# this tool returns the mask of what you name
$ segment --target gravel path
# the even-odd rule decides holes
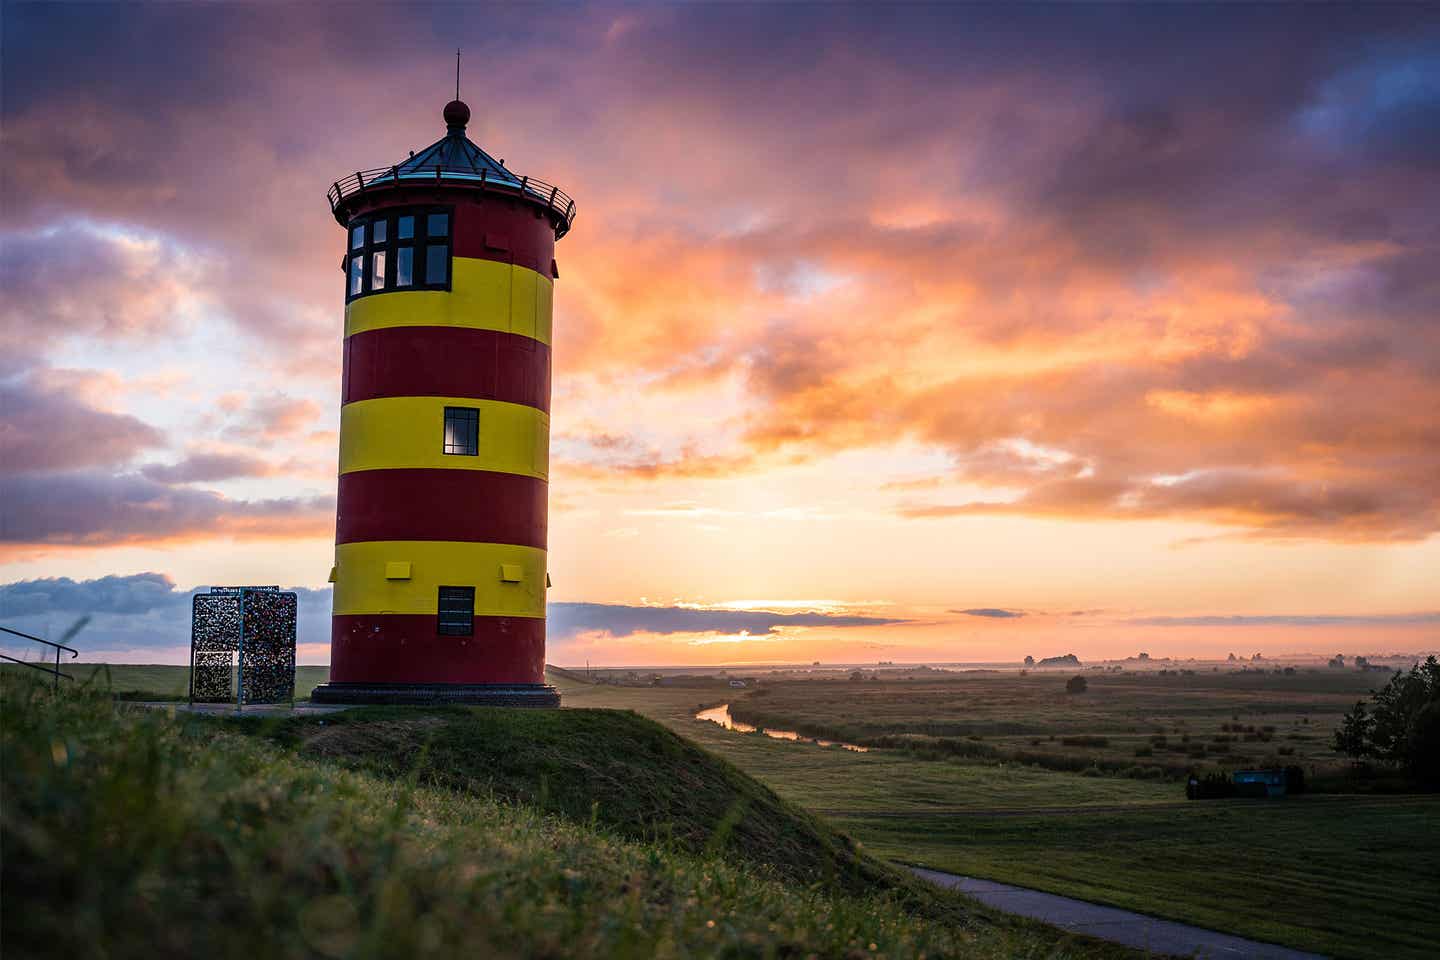
[[[1116,908],[986,880],[976,879],[923,868],[911,868],[915,874],[934,884],[960,891],[995,909],[1031,918],[1077,933],[1160,954],[1216,960],[1239,958],[1258,960],[1324,960],[1321,955],[1256,941]]]

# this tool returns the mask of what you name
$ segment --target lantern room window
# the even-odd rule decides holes
[[[451,211],[447,208],[390,208],[360,217],[349,224],[350,248],[342,266],[346,274],[346,301],[367,295],[418,289],[445,290],[451,289]]]
[[[473,632],[474,604],[475,587],[441,586],[438,589],[438,620],[437,631],[439,635],[460,636],[471,636]]]

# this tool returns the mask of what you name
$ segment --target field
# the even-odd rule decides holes
[[[110,664],[61,661],[61,671],[74,677],[81,684],[108,691],[122,698],[132,700],[183,700],[188,696],[189,667],[170,665]],[[313,687],[328,680],[329,666],[301,666],[296,668],[295,695],[297,699],[307,699]],[[26,673],[43,679],[42,675],[25,667],[13,664],[0,664],[0,675]]]
[[[1138,762],[1122,745],[1150,740],[1155,726],[1212,738],[1224,725],[1242,725],[1238,754],[1247,763],[1263,759],[1279,743],[1298,747],[1292,756],[1314,770],[1334,763],[1325,748],[1334,720],[1381,676],[1336,672],[1292,675],[1094,676],[1087,694],[1067,697],[1062,684],[1068,675],[963,675],[949,680],[764,682],[758,689],[732,690],[711,678],[692,687],[584,684],[573,674],[555,673],[566,708],[624,707],[660,722],[856,840],[859,853],[1020,884],[1341,957],[1418,958],[1432,955],[1440,924],[1440,797],[1312,795],[1280,801],[1186,801],[1176,780],[1116,775]],[[739,734],[693,719],[698,709],[729,701],[741,717],[861,743],[952,739],[997,748],[993,757],[972,757],[944,749],[874,749],[866,754]],[[625,772],[603,772],[602,757],[553,757],[562,765],[597,771],[593,786],[556,780],[540,796],[495,780],[487,788],[502,800],[588,819],[579,797],[594,789],[602,804],[594,825],[606,827],[606,784],[614,783],[613,799],[630,793],[625,785],[645,782]],[[308,759],[340,762],[367,775],[398,776],[385,762],[414,753],[385,739],[348,742],[343,752],[297,747]],[[184,668],[111,667],[115,687],[184,691]],[[1043,762],[1019,762],[1008,751],[1025,752],[1037,738],[1059,757],[1086,757],[1084,773],[1057,771]],[[307,734],[266,727],[275,742],[305,743]],[[478,754],[445,765],[483,770],[493,762]],[[1242,727],[1276,727],[1270,740],[1245,740]],[[1065,737],[1106,738],[1107,745],[1064,745]],[[479,742],[495,734],[467,732],[456,744]],[[620,822],[633,815],[614,799]],[[1294,730],[1314,739],[1286,740]]]
[[[1429,957],[1440,934],[1440,798],[1318,795],[1274,801],[1185,801],[1178,782],[1065,772],[1009,759],[980,760],[936,752],[877,749],[863,754],[736,733],[692,719],[695,710],[743,691],[565,684],[566,704],[628,706],[680,730],[805,808],[819,813],[879,856],[1061,893],[1336,956],[1378,958]],[[894,724],[916,723],[918,695],[947,704],[977,703],[973,718],[950,709],[929,734],[994,739],[1084,735],[1136,736],[1149,723],[1209,730],[1236,721],[1261,727],[1307,717],[1316,736],[1327,739],[1334,717],[1364,691],[1351,675],[1255,678],[1148,677],[1112,687],[1125,695],[1089,698],[1074,707],[1062,700],[1064,676],[961,677],[945,685],[798,680],[731,703],[764,706],[737,711],[746,718],[772,717],[774,726],[867,743],[890,735]],[[1000,734],[1003,723],[1025,724],[1024,734]],[[803,702],[824,720],[810,720],[794,709]],[[1090,688],[1098,693],[1111,685],[1107,676]],[[1316,765],[1332,762],[1316,749]]]
[[[1123,958],[1133,953],[985,911],[956,896],[925,887],[859,852],[743,774],[647,721],[622,713],[564,711],[540,716],[500,710],[361,710],[335,722],[196,717],[116,704],[105,695],[0,676],[0,786],[6,908],[0,916],[0,939],[17,955],[236,957],[786,957]],[[606,825],[603,812],[573,806],[586,771],[658,782],[692,778],[667,794],[663,820],[696,828],[694,836],[652,821],[653,839],[633,839]],[[493,747],[515,761],[486,787],[439,776],[478,758],[472,735],[489,730],[516,738]],[[820,875],[797,884],[786,871],[795,855],[837,855],[859,868],[862,893]],[[554,751],[569,783],[558,797],[540,762]],[[575,759],[589,732],[610,738],[586,766]],[[730,809],[740,799],[741,814],[716,818],[706,802]],[[436,750],[433,768],[399,759],[422,760]]]
[[[1115,673],[1087,672],[1087,692],[1072,695],[1064,690],[1071,673],[1029,674],[975,673],[939,680],[864,681],[831,680],[769,683],[732,703],[731,714],[747,723],[864,744],[937,751],[965,756],[1019,759],[1053,769],[1076,770],[1094,767],[1135,776],[1178,776],[1193,768],[1297,764],[1324,775],[1342,764],[1330,748],[1332,730],[1345,710],[1386,680],[1389,674],[1319,669],[1276,674],[1271,672]]]

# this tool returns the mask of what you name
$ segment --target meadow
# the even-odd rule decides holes
[[[874,749],[863,754],[735,732],[693,718],[697,710],[727,701],[738,715],[845,739],[880,743],[887,737],[981,737],[980,744],[1081,736],[1146,739],[1157,725],[1204,731],[1235,724],[1309,729],[1305,764],[1315,770],[1335,762],[1323,749],[1335,719],[1376,680],[1356,674],[1094,677],[1088,693],[1062,700],[1065,676],[967,675],[945,681],[789,680],[739,691],[705,678],[692,687],[598,684],[561,670],[550,675],[578,723],[594,707],[630,710],[656,721],[783,800],[754,804],[788,825],[765,841],[767,827],[754,826],[748,849],[794,851],[795,838],[835,828],[854,841],[853,856],[921,865],[1042,889],[1340,957],[1428,958],[1440,932],[1440,797],[1314,794],[1277,801],[1186,801],[1178,780],[1127,776],[1092,762],[1076,773],[1000,754],[978,757],[931,749]],[[687,822],[673,805],[706,790],[674,773],[671,791],[651,774],[615,767],[596,745],[614,733],[586,733],[580,755],[521,725],[508,741],[471,720],[450,727],[449,752],[409,768],[396,759],[415,755],[414,730],[400,735],[368,724],[384,713],[362,712],[359,737],[335,731],[317,740],[321,720],[241,723],[246,732],[298,754],[300,760],[392,782],[424,773],[417,788],[457,790],[561,816],[613,835],[626,823]],[[111,667],[115,686],[184,690],[184,668]],[[849,849],[828,839],[814,847],[829,876],[856,876],[855,864],[837,869]],[[536,755],[523,749],[528,736],[536,738],[541,781],[515,780],[505,760]],[[663,817],[634,815],[633,798],[653,794],[672,807]],[[729,807],[719,799],[699,807],[689,827],[723,821]],[[712,769],[693,758],[670,763],[668,770]],[[658,834],[631,831],[627,842],[661,842]],[[706,856],[706,846],[691,844],[686,856]],[[1070,748],[1104,757],[1104,748]],[[565,770],[583,771],[581,780],[566,779]],[[938,705],[933,721],[918,712]],[[427,752],[446,745],[426,738]],[[494,751],[472,746],[495,739]],[[674,853],[673,835],[660,844]]]
[[[6,852],[0,870],[7,895],[0,936],[15,955],[274,957],[800,957],[1124,958],[1134,953],[996,914],[915,881],[867,855],[720,759],[708,757],[662,728],[629,714],[563,711],[539,718],[505,710],[358,711],[338,722],[214,718],[117,703],[102,691],[65,686],[61,691],[7,673],[0,677],[0,834]],[[646,823],[650,839],[626,837],[593,801],[576,808],[573,792],[558,800],[542,764],[515,763],[488,788],[439,776],[472,760],[474,725],[519,736],[494,748],[540,762],[552,749],[582,751],[587,731],[613,737],[608,749],[592,753],[589,768],[570,758],[558,763],[576,784],[588,768],[664,780],[688,772],[701,790],[671,791],[663,822]],[[794,879],[791,858],[798,853],[849,864],[838,876]],[[393,761],[407,752],[412,761],[433,755],[435,767]],[[740,813],[716,816],[703,802]],[[859,888],[847,891],[843,876],[858,878]]]
[[[1323,778],[1345,765],[1331,748],[1331,735],[1343,712],[1389,677],[1386,673],[1320,669],[1280,670],[1085,672],[1086,692],[1067,693],[1071,672],[1019,673],[977,672],[936,679],[785,681],[768,683],[731,703],[732,716],[747,723],[861,744],[983,758],[1012,759],[1060,770],[1097,769],[1139,777],[1179,776],[1192,769],[1298,764]]]
[[[696,708],[729,701],[733,714],[837,739],[879,743],[900,725],[916,725],[925,707],[973,701],[974,716],[948,709],[924,734],[994,739],[1086,735],[1138,736],[1147,722],[1217,730],[1222,724],[1299,724],[1327,742],[1334,719],[1375,681],[1359,676],[1147,677],[1110,686],[1110,676],[1090,687],[1120,694],[1059,703],[1067,676],[971,676],[940,682],[788,681],[744,691],[562,683],[568,705],[627,706],[668,724],[767,784],[783,797],[821,816],[883,858],[1038,888],[1343,958],[1429,958],[1440,933],[1440,796],[1311,795],[1274,801],[1186,801],[1179,781],[1118,776],[1092,764],[1076,773],[1000,756],[979,758],[932,750],[875,749],[863,754],[735,732],[692,719]],[[1319,768],[1335,762],[1317,747],[1308,755]],[[816,722],[794,708],[802,702],[825,719]],[[1003,732],[1007,723],[1025,725],[1024,733]]]
[[[163,665],[90,663],[80,661],[68,663],[61,661],[61,670],[83,684],[105,690],[118,698],[129,700],[184,700],[188,696],[189,670],[187,666]],[[306,700],[315,685],[328,681],[329,667],[300,665],[296,669],[295,697]],[[23,672],[44,679],[42,675],[23,666],[0,663],[0,674],[19,675]]]

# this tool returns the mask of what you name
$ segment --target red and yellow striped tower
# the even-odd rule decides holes
[[[465,137],[470,109],[457,99],[444,107],[447,136],[398,165],[348,176],[330,189],[334,217],[348,230],[344,260],[346,302],[330,683],[315,688],[314,700],[325,702],[423,702],[436,700],[554,706],[559,696],[544,680],[551,313],[556,241],[571,228],[576,206],[559,188],[511,172]]]

